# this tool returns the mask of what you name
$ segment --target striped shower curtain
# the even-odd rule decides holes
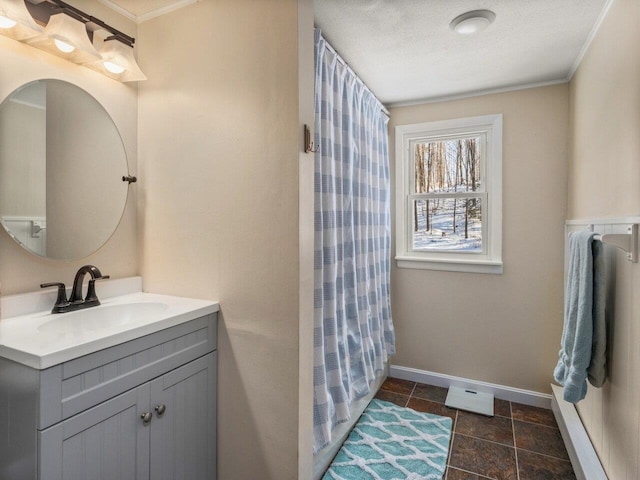
[[[333,426],[350,420],[350,404],[371,392],[371,384],[383,368],[388,356],[394,353],[395,340],[390,307],[390,191],[387,116],[383,113],[381,104],[362,82],[327,43],[317,29],[315,35],[316,82],[315,87],[315,143],[320,149],[315,155],[315,259],[314,332],[314,453],[330,444]]]

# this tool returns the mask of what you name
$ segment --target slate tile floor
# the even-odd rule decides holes
[[[496,399],[494,405],[494,417],[488,417],[446,407],[444,404],[448,389],[388,377],[375,397],[420,411],[451,417],[455,421],[445,480],[572,480],[576,479],[553,414],[550,410]]]

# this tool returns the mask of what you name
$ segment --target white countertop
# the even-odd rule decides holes
[[[219,310],[218,302],[140,292],[105,298],[99,306],[62,314],[51,314],[50,310],[30,313],[0,320],[0,356],[37,369],[45,369],[63,362],[192,320]],[[109,319],[105,322],[88,324],[86,328],[69,328],[79,318],[70,317],[80,312],[84,320],[88,314],[93,313],[98,320]],[[125,305],[131,305],[133,314],[126,320],[111,322],[109,316],[126,310]],[[66,324],[67,328],[56,328],[55,321],[61,321]],[[145,307],[158,307],[149,309],[150,313],[146,313]],[[138,310],[144,313],[140,315],[135,314]],[[156,305],[138,305],[145,303]]]

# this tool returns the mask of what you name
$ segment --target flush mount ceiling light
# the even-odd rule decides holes
[[[36,36],[27,40],[27,43],[33,46],[76,63],[83,64],[98,60],[101,58],[89,39],[84,21],[77,18],[69,12],[52,14],[43,32]]]
[[[494,20],[496,16],[495,13],[489,10],[475,10],[463,14],[453,19],[450,25],[452,30],[461,35],[471,35],[479,32],[487,28]]]
[[[23,40],[27,38],[32,37],[40,33],[43,29],[33,19],[30,14],[25,5],[24,0],[0,0],[0,34],[16,40]]]
[[[133,46],[116,36],[113,36],[106,39],[99,51],[102,60],[87,64],[86,66],[115,79],[125,82],[129,82],[146,80],[147,78],[138,66],[133,53]]]

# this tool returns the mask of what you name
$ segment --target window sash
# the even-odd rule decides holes
[[[415,152],[416,145],[456,140],[463,140],[473,138],[480,138],[479,145],[479,150],[478,154],[480,159],[480,180],[479,189],[474,192],[486,191],[487,177],[487,158],[488,130],[478,130],[480,131],[468,132],[462,134],[440,135],[429,137],[414,138],[408,141],[408,154],[410,159],[410,167],[408,172],[409,178],[410,194],[417,194],[415,179],[415,172],[417,167],[416,163]],[[442,194],[449,193],[458,193],[456,192],[437,192]]]
[[[475,198],[485,196],[489,193],[485,191],[470,191],[468,192],[444,192],[416,193],[407,195],[407,199],[418,200],[426,199],[449,198],[458,198],[456,199],[465,198]]]
[[[488,204],[488,192],[464,192],[466,193],[440,194],[413,194],[407,196],[405,225],[407,226],[406,235],[406,247],[405,251],[417,254],[452,254],[458,256],[462,256],[466,255],[471,256],[486,256],[488,252],[489,229],[488,231],[490,210],[487,206]],[[461,251],[453,249],[414,249],[414,216],[415,200],[445,199],[446,198],[454,198],[458,199],[473,198],[479,198],[481,201],[481,227],[482,249],[479,251]]]

